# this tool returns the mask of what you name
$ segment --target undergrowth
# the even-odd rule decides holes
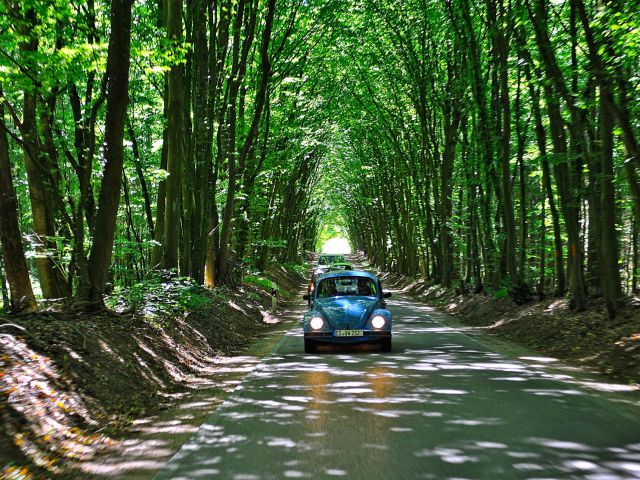
[[[129,287],[117,287],[112,294],[107,298],[106,303],[108,307],[116,311],[130,311],[142,313],[146,319],[151,320],[167,317],[184,312],[206,307],[216,301],[228,301],[230,292],[224,287],[219,287],[212,290],[207,289],[200,285],[192,278],[179,276],[173,272],[165,271],[152,272],[152,273],[141,282]]]
[[[244,282],[255,285],[263,289],[267,290],[271,290],[271,281],[266,278],[260,276],[256,274],[249,274],[244,277]]]

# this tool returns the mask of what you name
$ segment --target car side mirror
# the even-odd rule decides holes
[[[309,301],[311,297],[309,294],[305,294],[301,297],[303,297],[303,299]]]
[[[390,298],[392,296],[391,292],[384,292],[383,294],[383,298]]]

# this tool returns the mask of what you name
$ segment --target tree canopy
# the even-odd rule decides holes
[[[174,271],[210,287],[239,284],[243,271],[265,269],[269,262],[297,262],[326,238],[329,226],[344,227],[354,249],[363,250],[378,268],[425,279],[462,291],[509,293],[522,303],[535,296],[568,294],[575,309],[586,309],[591,295],[603,296],[612,318],[625,297],[638,292],[640,207],[638,131],[640,115],[640,9],[637,2],[577,0],[407,0],[162,0],[158,2],[86,0],[82,2],[1,0],[0,5],[0,213],[4,302],[15,312],[37,309],[36,298],[73,298],[91,309],[103,308],[103,294],[115,286],[133,286],[154,269]]]

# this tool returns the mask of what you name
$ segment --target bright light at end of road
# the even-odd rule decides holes
[[[322,253],[343,254],[351,254],[351,247],[348,240],[345,238],[340,238],[336,237],[330,239],[325,242],[322,248]]]

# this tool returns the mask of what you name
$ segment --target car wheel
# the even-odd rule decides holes
[[[381,352],[387,352],[391,351],[392,346],[391,339],[392,338],[388,338],[381,341]]]
[[[305,339],[304,342],[304,347],[305,353],[315,353],[316,349],[316,347],[315,343],[309,340]]]

